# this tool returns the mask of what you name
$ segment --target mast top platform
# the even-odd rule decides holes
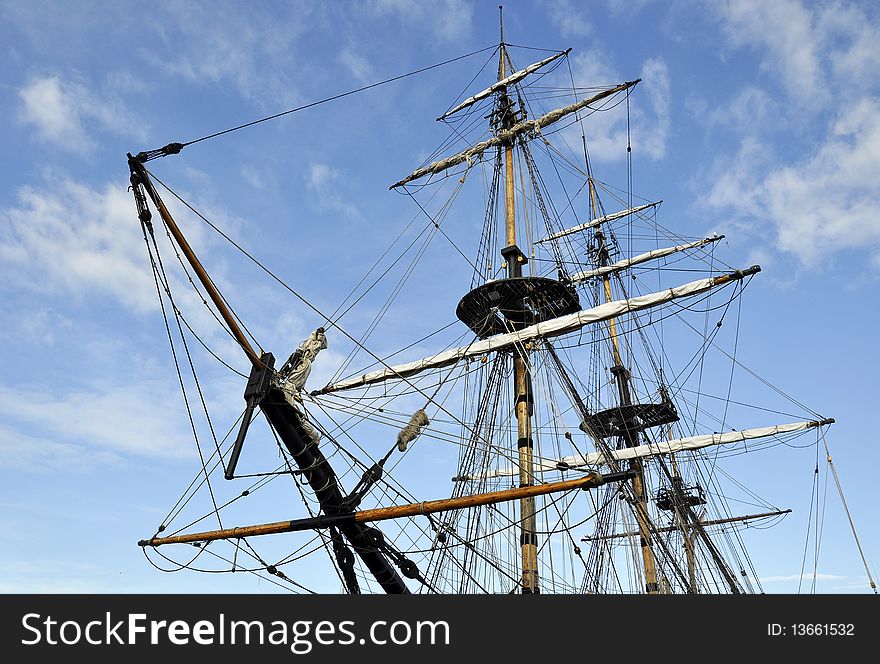
[[[574,288],[562,282],[544,277],[512,277],[488,282],[472,290],[463,297],[457,306],[456,316],[481,338],[485,338],[582,310],[578,296]]]

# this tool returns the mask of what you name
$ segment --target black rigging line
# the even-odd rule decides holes
[[[178,379],[190,424],[196,444],[202,467],[219,525],[222,529],[222,523],[213,489],[209,480],[209,473],[199,440],[197,430],[187,395],[185,385],[166,312],[160,284],[164,283],[171,309],[176,312],[177,308],[170,290],[170,285],[158,250],[152,224],[147,225],[142,223],[144,236],[152,266],[153,274],[167,335]],[[190,353],[179,320],[175,316],[182,341],[205,413],[212,436],[219,452],[219,445],[207,412],[207,408],[198,382]],[[151,239],[156,252],[155,259],[150,244]],[[146,237],[149,231],[150,240]]]
[[[807,529],[804,546],[804,551],[798,585],[798,594],[800,594],[801,588],[803,582],[809,546],[814,509],[818,512],[818,507],[819,455],[818,442],[816,448],[816,460],[813,475],[811,491],[810,510],[807,520]]]
[[[381,81],[284,111],[195,139],[182,143],[171,143],[160,149],[139,153],[136,158],[143,163],[152,159],[178,153],[185,147],[290,114],[361,92],[458,61],[497,47],[493,45],[473,52]]]
[[[203,473],[197,473],[196,477],[191,481],[189,485],[183,492],[175,504],[169,511],[161,522],[159,532],[165,531],[169,523],[173,520],[177,518],[205,481]],[[229,429],[223,439],[224,443],[235,429],[245,414],[243,411]],[[214,464],[210,472],[213,472],[220,463],[219,459]],[[208,461],[213,461],[214,456],[213,452]]]
[[[222,561],[232,564],[232,561],[202,546],[198,547],[199,551],[191,562],[182,565],[155,549],[154,552],[161,558],[178,566],[178,569],[165,569],[156,564],[148,555],[145,548],[144,553],[148,561],[155,569],[165,572],[172,572],[179,571],[183,569],[205,573],[228,573],[230,570],[221,570],[201,569],[190,567],[196,558],[204,552]],[[293,592],[293,589],[273,579],[263,576],[258,570],[239,567],[240,571],[252,574],[263,580],[267,581],[284,589]],[[313,594],[317,594],[315,591],[295,582],[276,570],[274,575],[307,592]]]
[[[356,339],[338,324],[338,320],[334,321],[270,270],[239,244],[226,234],[167,185],[148,171],[149,175],[178,200],[225,239],[234,247],[305,305],[328,323],[327,328],[335,327],[347,338],[361,348],[375,360],[390,369],[390,366]],[[424,396],[428,396],[405,376],[399,377]],[[442,410],[455,419],[454,415],[441,407]]]
[[[437,230],[465,260],[476,273],[480,271],[474,264],[441,227],[439,222],[427,212],[423,206],[418,201],[411,192],[407,191],[406,192]],[[452,199],[457,196],[468,172],[466,171],[449,201],[451,203]],[[446,215],[442,209],[440,213]]]
[[[520,48],[528,50],[540,51],[553,52],[559,52],[561,49],[550,49],[534,47],[509,43],[510,42],[503,42],[506,47]]]
[[[391,271],[404,257],[428,229],[424,229],[411,241],[391,264],[383,270],[381,275],[370,285],[353,301],[342,311],[348,300],[354,296],[357,291],[396,244],[404,236],[419,217],[418,212],[400,233],[394,241],[382,254],[373,265],[330,315],[330,318],[336,321],[340,320],[383,279],[389,275]],[[355,356],[357,348],[356,346],[329,380],[331,383],[336,381]],[[365,342],[366,338],[361,341]]]
[[[494,57],[497,50],[501,46],[495,46],[492,53],[480,69],[474,76],[468,84],[464,87],[462,91],[452,104],[448,107],[446,112],[452,109],[454,104],[458,102],[470,88],[470,87],[485,69]],[[445,119],[441,120],[446,124],[450,124]]]

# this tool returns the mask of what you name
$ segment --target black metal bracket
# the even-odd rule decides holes
[[[254,411],[269,389],[274,371],[275,358],[272,353],[263,353],[260,358],[261,364],[252,368],[244,394],[246,402],[246,407],[225,473],[225,479],[229,480],[234,479],[234,475],[244,442]]]

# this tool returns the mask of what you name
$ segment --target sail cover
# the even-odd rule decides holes
[[[559,238],[584,230],[597,227],[602,224],[611,221],[636,213],[661,204],[662,200],[645,204],[599,217],[574,227],[572,227],[548,236],[537,241],[538,244]]]
[[[494,136],[471,147],[457,154],[433,163],[425,167],[418,169],[402,180],[394,184],[389,188],[393,189],[425,175],[438,173],[466,161],[470,163],[490,148],[498,145],[511,143],[518,136],[526,132],[538,132],[544,127],[556,122],[566,115],[586,107],[590,104],[602,100],[637,84],[641,79],[635,81],[627,82],[599,93],[591,97],[552,111],[534,120],[525,120],[508,129],[500,131]]]
[[[832,419],[817,421],[805,421],[737,431],[699,435],[615,450],[610,455],[613,460],[620,461],[698,449],[710,446],[729,444],[810,429],[832,423]],[[594,452],[589,454],[570,456],[555,460],[535,460],[534,471],[563,470],[585,466],[607,465],[609,461],[607,456],[601,452]],[[520,471],[518,467],[508,467],[477,475],[469,475],[455,478],[460,481],[516,476]]]
[[[571,280],[577,282],[583,281],[589,278],[620,271],[629,267],[655,259],[661,258],[678,252],[700,247],[723,239],[724,235],[718,235],[690,243],[657,249],[595,269],[574,274],[570,276]]]
[[[549,63],[569,53],[572,49],[565,50],[529,66],[510,75],[503,79],[498,81],[489,87],[467,99],[452,109],[443,114],[437,121],[441,121],[459,111],[472,105],[478,101],[487,97],[499,90],[515,83]]]
[[[392,366],[325,386],[312,394],[319,395],[367,385],[395,378],[406,378],[427,369],[449,366],[465,358],[478,356],[508,348],[535,338],[549,338],[575,331],[589,324],[608,320],[624,314],[639,311],[681,298],[701,294],[713,288],[746,277],[761,270],[757,265],[744,270],[695,281],[670,289],[623,300],[616,300],[585,310],[541,322],[510,333],[501,334],[473,342],[467,346],[451,349],[427,358],[404,364]]]

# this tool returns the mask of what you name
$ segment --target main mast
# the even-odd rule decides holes
[[[629,468],[631,504],[639,530],[645,593],[659,593],[667,584],[656,557],[659,552],[686,587],[694,588],[695,580],[682,574],[664,540],[652,538],[659,531],[649,515],[640,432],[679,421],[677,410],[664,391],[658,404],[635,402],[629,372],[624,363],[616,318],[683,297],[689,297],[760,272],[759,265],[630,299],[613,300],[610,276],[632,266],[718,241],[720,236],[658,249],[612,264],[604,233],[596,232],[599,268],[557,278],[522,275],[527,258],[517,245],[514,146],[519,143],[527,151],[527,142],[561,119],[584,109],[597,110],[599,103],[620,93],[627,93],[639,80],[622,83],[531,119],[510,96],[511,84],[569,52],[565,51],[513,73],[504,39],[502,22],[497,81],[438,118],[442,120],[494,95],[490,126],[493,135],[453,155],[422,166],[390,187],[397,188],[419,179],[445,173],[463,163],[468,170],[493,148],[504,180],[504,277],[489,279],[463,296],[455,313],[479,338],[464,347],[451,349],[418,361],[388,367],[328,385],[312,394],[319,395],[413,375],[432,368],[454,365],[464,359],[503,351],[512,354],[515,417],[517,422],[517,449],[511,475],[518,475],[520,487],[535,487],[537,469],[546,470],[546,461],[534,457],[531,340],[543,340],[581,329],[585,324],[603,322],[608,325],[618,396],[613,406],[594,412],[579,406],[580,428],[592,438],[604,459],[613,461],[612,470],[618,472],[616,454]],[[532,494],[519,499],[521,575],[518,588],[524,593],[539,593],[536,503]],[[574,228],[555,231],[539,242],[551,241],[657,205],[652,203],[609,215],[601,215],[593,177],[588,173],[592,220]],[[596,277],[603,281],[605,302],[584,311],[574,285]],[[481,475],[464,473],[455,480],[481,479]],[[500,193],[501,172],[496,172],[495,192]],[[733,592],[737,592],[736,583],[725,575]],[[696,517],[688,510],[689,521]]]
[[[528,487],[534,485],[534,456],[531,421],[532,401],[528,351],[526,345],[518,344],[513,349],[513,372],[520,487]],[[521,278],[525,256],[516,244],[515,199],[513,145],[516,137],[512,137],[502,144],[505,157],[505,227],[506,247],[501,251],[507,266],[507,278]],[[533,495],[520,499],[520,539],[522,562],[521,592],[535,594],[540,592],[538,575],[535,500]],[[516,120],[513,101],[509,98],[506,86],[501,88],[498,100],[498,120],[501,130],[508,130],[514,126]],[[506,77],[506,51],[503,39],[503,26],[502,22],[500,47],[499,82]]]

